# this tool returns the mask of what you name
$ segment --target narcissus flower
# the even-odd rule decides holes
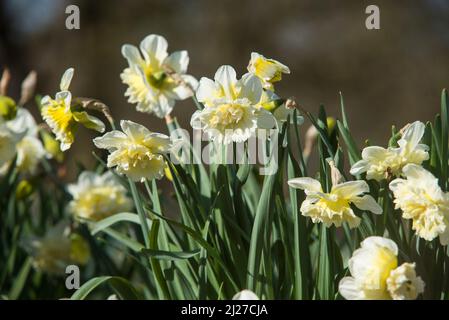
[[[306,194],[306,198],[301,205],[300,210],[303,216],[310,217],[314,223],[323,223],[328,227],[332,225],[339,227],[343,222],[347,222],[351,228],[357,227],[360,223],[360,218],[354,214],[351,204],[360,209],[372,212],[376,214],[382,214],[382,209],[370,195],[363,195],[369,192],[369,185],[364,181],[352,181],[341,183],[334,185],[329,193],[325,193],[322,189],[320,182],[314,179],[306,177],[292,179],[288,181],[290,187],[296,188],[304,190]]]
[[[415,264],[405,263],[398,268],[398,249],[396,244],[390,239],[375,236],[367,238],[361,243],[361,247],[354,252],[348,263],[351,276],[342,278],[339,284],[339,292],[346,300],[378,300],[401,299],[416,299],[418,295],[423,292],[424,284],[420,277],[416,277]]]
[[[353,165],[350,171],[352,175],[356,175],[367,172],[367,179],[373,179],[379,181],[385,179],[389,172],[395,176],[400,176],[402,172],[402,168],[407,164],[411,163],[420,165],[424,161],[429,159],[428,146],[420,143],[425,131],[425,126],[422,122],[416,121],[405,128],[401,138],[398,142],[399,147],[393,148],[391,147],[387,149],[376,146],[372,146],[365,148],[362,152],[362,159]]]
[[[122,47],[122,54],[128,61],[129,67],[125,69],[121,75],[121,79],[128,87],[125,96],[128,96],[128,102],[133,103],[137,103],[137,110],[143,112],[152,113],[161,118],[169,114],[172,110],[176,100],[183,100],[192,96],[197,85],[197,81],[191,76],[186,74],[189,62],[189,57],[187,51],[178,51],[168,55],[167,50],[168,45],[166,39],[161,36],[152,34],[146,37],[140,44],[140,50],[134,46],[127,44]]]
[[[41,112],[43,118],[52,130],[56,136],[56,139],[61,142],[60,147],[62,151],[69,149],[74,140],[75,131],[77,127],[77,123],[80,123],[86,127],[104,133],[105,127],[102,121],[95,117],[90,115],[86,112],[76,106],[72,106],[72,96],[70,91],[68,91],[74,72],[73,67],[66,70],[61,79],[60,86],[60,92],[56,93],[55,100],[48,95],[42,98],[41,103],[42,107]]]
[[[18,108],[17,115],[13,120],[6,122],[9,129],[17,134],[17,136],[21,136],[16,145],[16,150],[17,154],[16,165],[20,172],[34,174],[39,163],[47,154],[41,142],[38,138],[38,127],[31,113],[26,108]],[[3,167],[3,171],[7,168]]]
[[[0,167],[2,167],[11,160],[13,159],[16,153],[16,145],[23,135],[19,135],[14,132],[10,130],[6,124],[0,120]]]
[[[119,123],[123,131],[114,130],[94,139],[94,143],[98,148],[107,149],[110,153],[107,162],[108,167],[117,167],[118,172],[127,175],[132,181],[143,181],[146,179],[151,180],[155,178],[159,179],[164,175],[165,161],[163,155],[168,153],[171,145],[169,137],[163,134],[150,132],[147,128],[131,121],[123,120]]]
[[[416,275],[415,267],[415,263],[403,263],[401,266],[391,271],[390,275],[387,280],[387,287],[392,299],[397,300],[412,300],[416,299],[418,295],[424,291],[424,282],[421,278]]]
[[[79,265],[85,265],[90,257],[90,250],[86,241],[79,235],[75,233],[71,233],[69,227],[63,223],[61,223],[48,230],[44,237],[32,239],[29,243],[26,244],[33,258],[33,266],[37,269],[54,274],[64,274],[67,266],[72,264]]]
[[[255,75],[262,80],[263,88],[273,90],[273,83],[282,80],[282,73],[289,74],[290,72],[289,68],[285,65],[273,59],[269,59],[255,52],[251,53],[251,58],[247,68],[249,72]]]
[[[389,186],[394,195],[395,209],[402,209],[402,217],[405,219],[413,219],[412,229],[416,231],[417,235],[425,240],[430,241],[439,236],[439,240],[443,246],[449,244],[449,194],[442,191],[438,183],[438,179],[429,172],[420,166],[412,164],[408,164],[403,169],[403,174],[405,179],[399,178],[392,181]]]
[[[126,194],[126,190],[117,180],[113,173],[109,171],[101,175],[94,172],[85,171],[79,175],[77,184],[70,184],[67,189],[74,199],[69,204],[68,208],[70,213],[79,218],[96,221],[103,219],[117,213],[131,210],[132,206],[132,201]]]
[[[215,74],[214,81],[205,77],[201,78],[196,95],[197,99],[205,105],[205,109],[197,111],[192,115],[191,124],[194,129],[201,129],[205,131],[212,140],[221,143],[228,144],[232,142],[241,142],[245,141],[255,133],[257,128],[268,129],[273,128],[276,122],[272,114],[268,111],[260,107],[259,103],[263,92],[261,81],[255,76],[251,74],[246,74],[239,80],[237,80],[235,69],[230,66],[221,66]]]
[[[247,289],[246,289],[237,293],[233,296],[232,300],[260,300],[258,296],[252,291]]]

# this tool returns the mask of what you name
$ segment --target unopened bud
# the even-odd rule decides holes
[[[49,155],[57,161],[62,162],[64,157],[63,153],[60,148],[60,143],[53,136],[53,135],[46,130],[41,130],[40,132],[42,140],[43,141],[45,150],[47,151]]]
[[[17,106],[14,100],[7,96],[0,95],[0,115],[5,121],[11,120],[15,118],[17,113]]]
[[[35,71],[31,71],[27,76],[22,83],[21,88],[21,97],[19,101],[19,105],[23,106],[24,105],[33,98],[37,81],[37,74]]]
[[[21,200],[26,198],[30,196],[34,191],[34,187],[32,183],[30,181],[26,180],[21,180],[23,181],[20,181],[16,189],[16,194],[15,192],[16,198],[16,199]]]

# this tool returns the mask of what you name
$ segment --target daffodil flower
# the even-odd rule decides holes
[[[408,164],[403,169],[403,174],[406,179],[398,178],[392,181],[389,186],[393,193],[394,197],[395,209],[402,209],[402,218],[413,220],[412,229],[416,231],[417,235],[425,240],[430,241],[438,237],[442,245],[449,245],[449,194],[442,191],[438,183],[438,179],[429,172],[420,166],[413,164]]]
[[[407,299],[416,299],[418,295],[424,291],[424,283],[421,278],[416,276],[415,265],[410,263],[405,263],[398,267],[398,247],[392,240],[381,237],[373,236],[365,239],[361,244],[361,248],[354,251],[352,256],[349,260],[348,265],[351,276],[342,278],[339,284],[339,292],[346,300],[374,300]]]
[[[261,79],[264,88],[266,89],[273,90],[273,83],[282,80],[282,74],[289,74],[290,72],[289,68],[285,65],[273,59],[269,59],[253,51],[247,70],[252,73]]]
[[[24,244],[30,252],[32,257],[32,263],[35,268],[42,271],[53,274],[64,274],[67,266],[71,264],[80,265],[85,265],[90,257],[90,249],[86,241],[80,235],[71,232],[69,226],[62,222],[55,226],[51,227],[43,237],[31,239]]]
[[[24,134],[20,135],[14,132],[0,119],[0,167],[2,167],[6,164],[13,159],[16,153],[16,145],[23,135]]]
[[[68,185],[68,190],[74,199],[69,204],[68,209],[71,214],[78,218],[96,221],[106,218],[117,213],[130,211],[132,207],[132,201],[126,194],[126,190],[117,180],[113,173],[109,171],[101,175],[94,172],[84,171],[79,175],[77,183]]]
[[[276,123],[275,119],[269,111],[259,107],[259,104],[263,90],[261,82],[256,76],[247,73],[239,80],[237,80],[235,69],[230,66],[222,66],[217,71],[213,80],[203,77],[200,81],[196,95],[198,101],[204,104],[205,108],[197,111],[192,115],[191,124],[194,129],[200,129],[207,133],[212,140],[218,143],[228,144],[232,142],[241,142],[245,141],[255,134],[257,128],[265,129],[269,129],[274,127]]]
[[[420,143],[425,131],[425,126],[422,122],[416,121],[405,128],[401,138],[398,142],[398,147],[390,147],[386,149],[378,146],[371,146],[363,149],[362,154],[362,159],[354,164],[349,172],[353,175],[358,175],[365,172],[367,173],[367,179],[373,179],[379,181],[385,179],[388,173],[396,176],[400,176],[403,168],[406,164],[411,163],[420,165],[424,161],[429,160],[428,146]]]
[[[16,164],[17,168],[20,172],[34,174],[39,163],[47,154],[41,142],[38,138],[38,127],[31,113],[26,108],[19,108],[17,111],[17,116],[12,120],[7,122],[7,127],[18,136],[20,136],[15,146],[17,155]],[[1,169],[2,172],[6,171],[8,165],[4,165]]]
[[[48,95],[42,98],[41,103],[42,107],[41,112],[43,118],[49,126],[56,136],[56,139],[61,142],[60,147],[62,151],[68,150],[73,142],[75,138],[74,134],[77,127],[77,122],[88,128],[104,133],[105,127],[102,121],[95,117],[90,115],[86,112],[72,105],[72,96],[70,91],[68,91],[74,72],[74,68],[70,68],[65,71],[62,77],[60,84],[60,92],[56,93],[55,100]]]
[[[233,296],[232,300],[260,300],[258,296],[252,291],[247,289],[245,289],[237,293]]]
[[[361,219],[354,214],[351,204],[360,209],[360,210],[369,211],[375,214],[382,214],[382,209],[370,195],[366,195],[369,191],[369,185],[364,181],[353,181],[345,182],[333,185],[329,193],[324,192],[319,181],[308,177],[301,177],[292,179],[288,181],[290,187],[304,190],[306,194],[306,198],[301,205],[300,210],[303,216],[310,217],[314,223],[323,223],[328,227],[332,225],[340,227],[343,222],[347,222],[351,228],[357,227],[360,223]]]
[[[128,96],[128,102],[133,103],[137,103],[137,110],[141,112],[152,113],[161,118],[169,114],[172,110],[176,100],[183,100],[192,96],[197,85],[197,81],[191,76],[186,74],[189,62],[189,57],[187,51],[176,51],[168,56],[167,49],[168,45],[166,39],[161,36],[152,34],[146,37],[140,44],[140,50],[134,46],[127,44],[122,46],[122,54],[128,61],[129,67],[125,69],[121,75],[121,79],[128,87],[125,96]]]
[[[107,162],[107,167],[117,167],[118,172],[127,175],[132,181],[143,181],[146,179],[151,180],[155,178],[159,179],[164,175],[165,161],[163,155],[168,153],[171,145],[169,137],[163,134],[150,132],[147,128],[131,121],[123,120],[119,123],[123,131],[114,130],[94,139],[94,143],[98,148],[107,149],[110,153]]]

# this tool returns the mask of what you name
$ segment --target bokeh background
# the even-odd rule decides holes
[[[14,75],[10,95],[18,98],[21,79],[31,70],[38,71],[38,94],[53,94],[57,91],[60,77],[67,67],[75,67],[76,72],[71,91],[77,96],[98,98],[109,105],[116,119],[131,119],[147,125],[151,130],[166,132],[165,123],[154,116],[138,113],[133,106],[127,103],[124,96],[125,88],[118,75],[128,65],[119,52],[123,43],[138,44],[147,34],[156,33],[165,36],[169,43],[169,51],[187,49],[190,55],[189,73],[198,78],[202,76],[212,77],[216,69],[223,64],[231,64],[243,75],[252,50],[277,59],[289,66],[292,72],[277,87],[280,94],[285,97],[295,96],[299,104],[311,111],[317,111],[319,104],[324,103],[330,115],[339,116],[339,91],[343,92],[353,134],[361,144],[368,137],[373,144],[385,145],[392,125],[402,126],[417,119],[430,121],[438,111],[441,88],[449,87],[449,0],[407,1],[398,0],[354,1],[278,0],[274,1],[246,0],[197,1],[181,0],[83,0],[0,0],[0,65],[9,67]],[[93,133],[80,129],[80,136],[68,156],[89,165],[93,148],[90,138]],[[67,30],[65,26],[65,7],[70,4],[79,5],[81,13],[81,30]],[[379,5],[381,15],[381,30],[366,30],[365,25],[365,7],[370,4]],[[176,104],[174,113],[187,129],[190,117],[195,108],[190,100]]]

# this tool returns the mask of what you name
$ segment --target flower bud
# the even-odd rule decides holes
[[[16,199],[21,200],[25,199],[31,195],[34,191],[35,188],[31,182],[27,180],[24,180],[20,181],[16,189],[16,194],[15,192],[16,198]]]
[[[15,118],[17,113],[17,106],[14,100],[7,96],[0,96],[0,115],[3,119],[7,121]]]

